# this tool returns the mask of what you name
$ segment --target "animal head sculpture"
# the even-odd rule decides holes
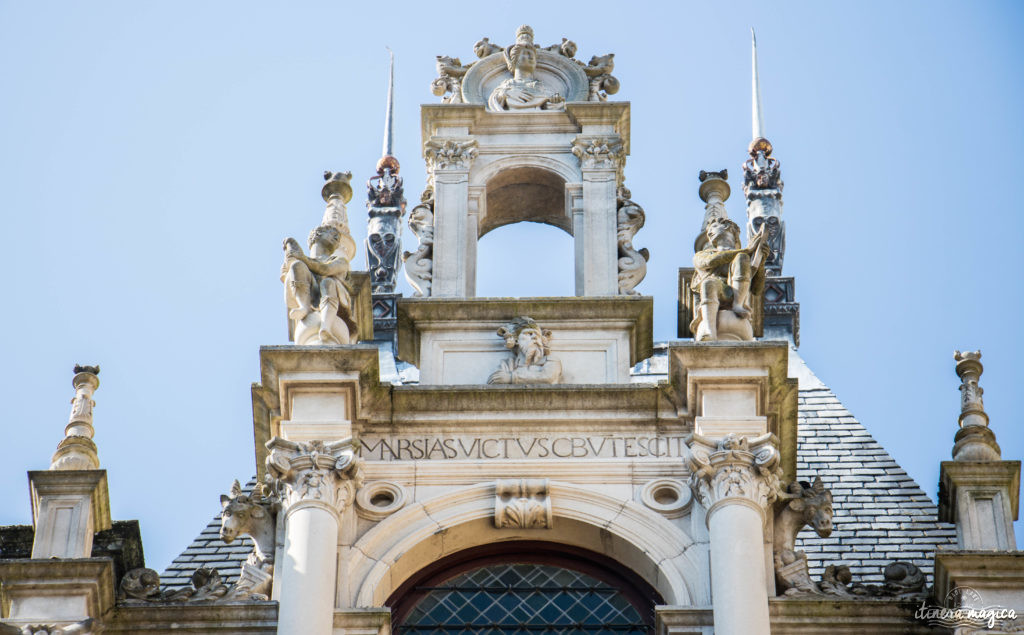
[[[235,480],[232,486],[230,496],[221,494],[222,512],[222,521],[220,536],[223,541],[229,544],[242,535],[249,535],[255,537],[259,534],[262,527],[272,523],[273,501],[265,497],[261,485],[257,485],[251,494],[245,494],[242,490],[239,481]]]
[[[820,477],[816,477],[814,483],[809,485],[805,482],[795,482],[789,486],[789,492],[792,496],[786,505],[787,509],[797,514],[802,521],[797,531],[805,525],[810,525],[820,537],[827,537],[831,534],[833,525],[832,520],[833,512],[831,492],[826,489]]]

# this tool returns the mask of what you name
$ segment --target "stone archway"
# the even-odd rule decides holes
[[[635,573],[658,592],[666,603],[676,605],[707,605],[710,601],[707,563],[695,555],[694,541],[680,528],[661,516],[633,502],[626,502],[598,491],[567,483],[551,482],[549,488],[553,520],[550,529],[511,530],[494,528],[495,483],[489,482],[456,489],[421,503],[411,505],[380,523],[351,547],[347,570],[340,573],[343,580],[341,592],[355,607],[380,607],[407,580],[432,563],[463,550],[506,541],[536,540],[582,548],[599,553]]]

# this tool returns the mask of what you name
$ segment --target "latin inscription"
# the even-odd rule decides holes
[[[445,460],[607,458],[653,458],[682,456],[683,436],[594,436],[572,437],[567,436],[507,437],[424,437],[365,437],[361,440],[360,455],[367,460]]]

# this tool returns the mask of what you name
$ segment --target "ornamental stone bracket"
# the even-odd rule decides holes
[[[550,529],[552,525],[552,506],[549,494],[549,479],[509,479],[497,481],[495,487],[495,516],[494,523],[496,528],[527,529]]]
[[[280,492],[283,505],[289,514],[297,506],[309,504],[325,507],[339,513],[343,512],[354,499],[356,490],[362,485],[362,460],[356,456],[351,438],[328,443],[315,440],[301,444],[276,437],[266,444],[270,454],[267,459],[268,474],[282,485]]]
[[[754,508],[764,517],[768,504],[775,501],[778,493],[781,474],[780,457],[775,436],[770,433],[752,439],[731,433],[719,440],[710,439],[694,433],[687,445],[689,452],[687,463],[691,471],[690,484],[695,495],[707,511],[708,519],[718,507],[728,503],[738,503]]]

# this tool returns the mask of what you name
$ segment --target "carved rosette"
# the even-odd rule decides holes
[[[721,439],[710,439],[694,433],[687,444],[689,455],[686,460],[691,471],[690,484],[693,491],[707,511],[708,519],[715,509],[725,504],[743,504],[755,508],[764,516],[768,504],[774,501],[779,491],[781,474],[780,456],[775,436],[771,433],[755,438],[751,438],[730,434]]]
[[[620,137],[616,135],[607,137],[580,135],[573,140],[572,153],[579,159],[582,170],[612,170],[621,171],[623,159],[623,145]]]
[[[99,469],[99,462],[96,445],[92,440],[94,433],[93,421],[94,393],[99,385],[99,367],[76,365],[74,369],[75,374],[72,382],[75,389],[75,395],[71,402],[71,410],[68,423],[65,429],[65,438],[61,440],[51,462],[50,470],[72,470]]]
[[[967,352],[955,351],[956,372],[961,380],[961,413],[959,417],[960,428],[956,435],[953,456],[955,460],[1001,460],[1001,450],[995,439],[995,435],[989,427],[989,419],[983,404],[983,390],[978,383],[983,370],[980,351]]]
[[[477,141],[473,139],[458,141],[450,139],[441,140],[432,138],[425,143],[424,153],[427,163],[428,171],[432,173],[445,170],[462,171],[467,171],[478,154]]]
[[[314,504],[327,507],[341,514],[354,499],[356,490],[362,485],[362,460],[355,455],[353,444],[350,438],[334,442],[314,441],[299,443],[276,437],[265,444],[270,452],[266,461],[268,473],[279,484],[283,507],[288,514],[300,504]]]
[[[497,481],[495,489],[495,527],[500,528],[527,529],[550,529],[552,525],[552,510],[547,479],[510,479]]]

